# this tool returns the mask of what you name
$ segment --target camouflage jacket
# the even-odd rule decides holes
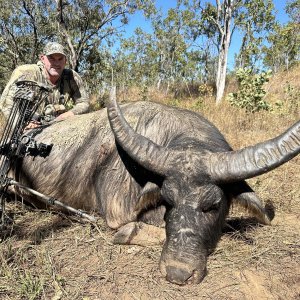
[[[39,107],[38,112],[41,114],[45,114],[45,108],[50,105],[63,105],[66,109],[71,111],[75,114],[82,114],[88,112],[89,108],[89,97],[87,93],[83,82],[80,76],[75,71],[68,69],[64,69],[61,77],[56,85],[51,84],[46,78],[43,64],[40,61],[36,64],[23,65],[16,68],[12,74],[10,79],[5,88],[0,99],[0,109],[7,119],[9,115],[12,107],[16,87],[15,82],[19,80],[32,80],[46,84],[51,86],[53,90],[49,95],[46,101]]]

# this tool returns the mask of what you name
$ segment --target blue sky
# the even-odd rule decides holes
[[[129,22],[127,30],[128,30],[128,35],[133,34],[134,30],[136,27],[140,27],[146,30],[147,30],[149,26],[145,20],[144,15],[143,17],[142,13],[138,13],[133,17],[130,18],[130,22]],[[277,0],[273,0],[274,5],[277,12],[277,20],[281,22],[282,23],[286,23],[288,19],[284,9],[287,2],[288,1]],[[176,0],[156,0],[156,6],[157,8],[161,8],[164,13],[166,13],[168,9],[176,6]],[[216,2],[212,0],[210,1],[206,1],[209,2],[215,3]]]
[[[140,27],[144,30],[149,32],[151,29],[149,23],[145,19],[142,13],[138,13],[130,18],[129,23],[126,27],[126,37],[129,37],[134,34],[134,30],[138,27]],[[277,0],[273,0],[276,12],[276,17],[279,22],[283,24],[288,21],[288,17],[285,12],[285,6],[288,1]],[[228,61],[228,66],[231,68],[234,64],[234,55],[239,51],[240,47],[240,40],[237,35],[235,39],[234,37],[232,40]],[[168,9],[176,6],[176,0],[156,0],[156,8],[161,8],[164,13],[166,13]],[[209,2],[216,3],[212,0]]]

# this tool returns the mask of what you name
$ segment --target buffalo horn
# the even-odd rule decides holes
[[[109,101],[107,103],[107,109],[109,122],[114,134],[116,139],[119,144],[131,158],[148,170],[156,173],[161,175],[165,175],[165,169],[166,161],[168,157],[168,152],[164,147],[160,146],[143,136],[134,131],[130,125],[127,122],[124,117],[116,100],[116,93],[115,88],[112,88]]]
[[[272,170],[288,161],[300,153],[300,121],[299,121],[281,135],[273,139],[250,146],[237,151],[211,154],[209,161],[209,167],[211,171],[211,177],[216,182],[222,183],[238,181],[257,176]]]

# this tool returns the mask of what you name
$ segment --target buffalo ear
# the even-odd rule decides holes
[[[159,205],[160,193],[160,188],[155,184],[151,182],[148,182],[142,189],[135,207],[135,212],[138,214],[143,211],[150,207],[156,207]]]
[[[233,202],[238,204],[240,205],[255,216],[258,220],[260,222],[266,225],[270,225],[272,220],[273,219],[275,214],[274,211],[274,207],[272,203],[270,201],[266,203],[265,208],[263,205],[261,201],[253,191],[249,191],[249,192],[240,193],[240,194],[234,196],[233,201]]]

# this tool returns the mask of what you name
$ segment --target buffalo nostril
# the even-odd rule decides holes
[[[182,269],[174,267],[175,266],[167,266],[166,269],[166,279],[170,282],[180,285],[182,285],[186,284],[193,275],[194,272],[190,272],[187,270]]]

